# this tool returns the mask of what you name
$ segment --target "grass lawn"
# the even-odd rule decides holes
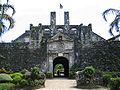
[[[0,83],[0,90],[11,90],[14,86],[15,88],[15,84],[11,83]]]

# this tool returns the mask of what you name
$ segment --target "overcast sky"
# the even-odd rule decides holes
[[[42,23],[44,25],[49,25],[50,23],[50,12],[52,11],[56,11],[57,23],[58,24],[62,25],[64,20],[63,17],[64,17],[63,15],[64,11],[69,11],[70,20],[70,24],[73,25],[81,25],[79,24],[83,23],[83,25],[88,25],[90,22],[92,25],[93,32],[94,32],[106,39],[110,38],[110,36],[108,32],[109,26],[109,24],[112,19],[108,18],[109,20],[109,22],[105,22],[103,19],[102,14],[103,11],[109,8],[111,8],[120,9],[120,0],[10,0],[10,4],[14,5],[15,10],[16,8],[16,13],[14,16],[15,22],[15,27],[9,31],[5,33],[2,37],[2,40],[8,42],[15,39],[19,36],[25,32],[25,30],[29,30],[30,27],[29,27],[31,23],[35,26],[36,26],[40,23]],[[63,6],[63,9],[60,9],[60,2]]]

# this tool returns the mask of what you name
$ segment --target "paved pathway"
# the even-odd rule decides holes
[[[46,80],[46,83],[45,83],[45,88],[41,88],[36,90],[88,90],[88,89],[78,89],[74,87],[76,86],[76,81],[75,80],[70,80],[70,79],[57,78],[57,79]],[[107,89],[103,89],[103,88],[102,89],[91,89],[91,90],[107,90]],[[90,90],[90,89],[89,90]]]

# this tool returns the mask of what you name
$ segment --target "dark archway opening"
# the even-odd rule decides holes
[[[54,59],[53,62],[53,73],[54,77],[69,77],[69,61],[64,57],[58,57]],[[56,71],[56,68],[57,66],[61,66],[61,70],[57,69]]]

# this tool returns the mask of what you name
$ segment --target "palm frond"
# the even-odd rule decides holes
[[[112,31],[113,31],[114,26],[114,22],[115,21],[111,22],[109,32],[112,36],[114,36]]]
[[[113,35],[112,31],[114,27],[116,31],[119,32],[119,25],[118,27],[120,20],[120,15],[116,15],[115,19],[113,19],[115,20],[111,22],[109,32],[112,36]]]
[[[16,11],[15,12],[14,6],[13,6],[9,4],[5,4],[4,3],[3,8],[11,8],[13,10],[12,15],[14,15]]]
[[[2,34],[2,28],[0,28],[0,37]]]
[[[120,30],[119,31],[120,26],[119,28],[120,19],[120,15],[117,15],[115,19],[116,23],[115,22],[116,31],[119,32]]]
[[[110,35],[114,36],[114,34],[112,32],[112,28],[110,28],[109,31]]]
[[[120,19],[120,14],[118,15],[116,15],[115,20],[117,20],[119,23]]]
[[[4,14],[2,17],[2,19],[9,21],[9,25],[10,24],[8,28],[8,31],[9,29],[14,27],[14,24],[15,22],[13,18],[7,14]]]
[[[106,15],[110,13],[118,15],[119,13],[120,15],[120,10],[110,8],[110,9],[105,10],[102,14],[103,17],[105,21],[107,21],[106,16]]]
[[[5,0],[8,1],[6,3],[2,5],[1,3],[0,6],[0,13],[1,11],[0,16],[0,37],[2,34],[3,33],[14,27],[14,23],[15,23],[14,19],[11,17],[15,14],[15,10],[13,6],[11,5],[9,5],[9,0]],[[7,11],[8,9],[12,9],[12,16],[8,14],[7,15]],[[5,21],[6,23],[6,21],[10,23],[6,25]]]
[[[2,34],[3,33],[7,30],[7,28],[1,20],[0,22],[0,37]]]
[[[3,22],[0,22],[0,37],[3,32]]]

